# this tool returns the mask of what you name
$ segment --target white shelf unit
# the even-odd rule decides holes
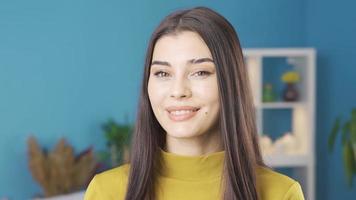
[[[259,135],[263,133],[263,112],[267,109],[291,109],[291,128],[290,132],[294,134],[299,142],[299,147],[295,154],[271,154],[267,155],[262,152],[265,163],[272,168],[283,167],[292,168],[295,175],[302,186],[306,199],[315,200],[315,150],[314,146],[315,130],[315,91],[316,51],[312,48],[249,48],[243,50],[246,67],[247,67],[255,104],[257,127]],[[295,102],[274,102],[266,103],[262,102],[263,83],[263,66],[263,58],[285,58],[288,64],[292,65],[294,69],[300,73],[301,80],[298,84],[299,94],[299,100]],[[273,66],[269,66],[268,70],[273,70]]]

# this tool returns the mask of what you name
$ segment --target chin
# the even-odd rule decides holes
[[[191,138],[195,137],[199,135],[199,133],[193,132],[189,132],[185,131],[183,132],[179,132],[176,130],[173,132],[169,132],[165,133],[167,134],[167,136],[175,138],[180,138],[184,139],[182,138],[188,139],[186,138]]]

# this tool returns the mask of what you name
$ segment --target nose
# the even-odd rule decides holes
[[[175,79],[172,85],[170,97],[178,99],[185,98],[187,98],[191,96],[192,94],[190,87],[189,80],[187,80],[184,78],[178,78],[176,79]]]

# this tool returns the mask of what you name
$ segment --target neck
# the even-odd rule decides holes
[[[162,162],[161,169],[158,173],[162,176],[185,181],[193,181],[199,180],[199,181],[220,179],[222,174],[224,159],[225,151],[221,151],[199,156],[187,156],[179,155],[167,152],[166,152],[160,148]]]

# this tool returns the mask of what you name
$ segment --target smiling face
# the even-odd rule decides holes
[[[154,48],[148,84],[148,93],[151,105],[156,118],[167,134],[167,137],[182,138],[191,138],[204,135],[214,134],[218,134],[217,127],[219,111],[220,107],[216,71],[211,52],[203,40],[197,33],[189,31],[184,31],[174,35],[168,35],[164,36],[157,41]]]

